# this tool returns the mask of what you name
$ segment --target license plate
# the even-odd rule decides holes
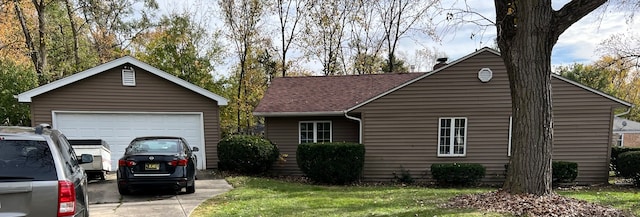
[[[160,165],[157,163],[149,163],[145,164],[145,170],[159,170]]]

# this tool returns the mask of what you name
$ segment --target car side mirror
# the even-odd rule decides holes
[[[80,157],[80,161],[77,163],[81,164],[92,163],[94,159],[93,156],[94,155],[88,154],[82,154]]]
[[[198,152],[199,150],[199,148],[197,147],[192,147],[192,152]]]

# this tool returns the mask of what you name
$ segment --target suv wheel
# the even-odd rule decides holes
[[[189,194],[195,193],[195,180],[194,180],[192,185],[191,186],[187,186],[186,189],[186,193]]]

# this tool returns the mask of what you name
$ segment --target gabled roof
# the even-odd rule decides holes
[[[18,102],[31,102],[33,97],[40,95],[64,86],[81,80],[89,77],[109,70],[127,63],[133,65],[149,72],[201,95],[216,101],[220,105],[227,105],[228,101],[227,99],[191,83],[170,74],[152,66],[136,59],[130,56],[127,56],[111,61],[89,69],[72,75],[22,93],[18,95]]]
[[[624,132],[631,133],[640,133],[640,123],[626,119],[618,117],[614,118],[613,128],[613,132],[616,133],[626,133]]]
[[[341,115],[348,109],[412,79],[423,75],[423,73],[392,73],[390,74],[379,74],[336,76],[281,77],[274,78],[261,101],[254,111],[254,115],[261,116],[318,115]]]
[[[384,96],[399,89],[404,87],[424,78],[444,70],[468,59],[484,52],[488,52],[497,56],[500,56],[500,52],[491,48],[485,47],[481,49],[467,55],[433,71],[426,73],[423,75],[407,82],[396,87],[386,92],[372,98],[349,109],[347,112],[354,110],[368,103]],[[581,84],[577,82],[573,81],[556,74],[552,73],[552,77],[558,79],[576,86],[596,94],[604,97],[615,102],[622,104],[628,107],[634,106],[631,103],[624,101],[612,96]]]
[[[265,94],[258,107],[254,111],[254,115],[261,116],[282,116],[305,115],[337,115],[352,111],[384,96],[429,76],[444,70],[477,55],[486,52],[499,56],[499,51],[486,47],[467,55],[433,71],[425,73],[391,74],[362,75],[348,76],[323,76],[301,77],[276,78]],[[632,104],[619,99],[556,74],[552,74],[552,77],[576,86],[631,108]],[[380,83],[372,84],[372,80]],[[367,90],[362,93],[357,90]]]

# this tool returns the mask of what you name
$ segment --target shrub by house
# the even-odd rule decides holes
[[[268,140],[258,136],[240,135],[232,135],[226,137],[219,142],[217,146],[218,159],[219,159],[218,165],[219,169],[238,172],[248,174],[257,174],[265,172],[270,169],[273,164],[279,157],[279,150],[277,146]]]
[[[480,164],[474,163],[439,163],[437,164],[431,164],[431,173],[433,178],[439,185],[448,186],[452,186],[471,185],[477,183],[485,176],[486,168]]]
[[[353,182],[359,179],[363,169],[364,163],[365,148],[363,144],[342,142],[333,142],[331,143],[310,143],[300,144],[297,149],[296,158],[300,170],[310,179],[315,182],[331,184],[343,184]]]

